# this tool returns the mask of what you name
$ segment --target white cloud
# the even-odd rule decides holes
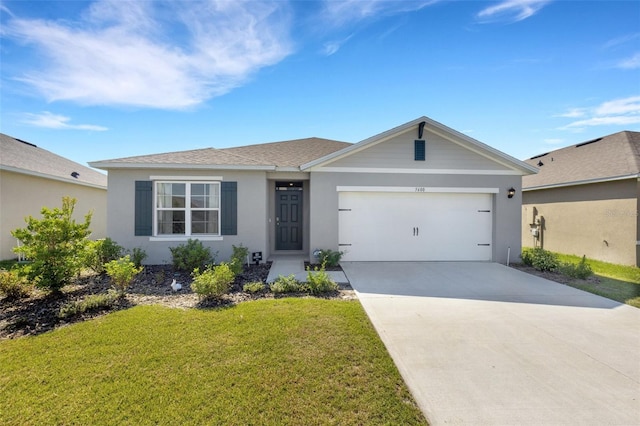
[[[617,68],[628,69],[640,69],[640,52],[639,52],[634,55],[626,59],[621,61],[617,64]]]
[[[547,139],[545,139],[542,141],[546,144],[553,145],[559,145],[564,143],[565,141],[564,139],[556,138],[551,138]]]
[[[572,108],[567,111],[563,113],[554,116],[557,117],[576,118],[585,116],[586,112],[587,114],[587,109],[583,108]]]
[[[61,115],[50,113],[52,112],[44,111],[38,114],[30,113],[25,113],[22,122],[24,124],[40,127],[54,129],[69,129],[78,130],[101,131],[105,131],[109,129],[102,126],[86,124],[70,124],[69,122],[72,118]]]
[[[574,121],[560,128],[563,130],[569,130],[580,131],[587,127],[600,126],[622,126],[640,123],[640,96],[633,96],[625,98],[617,99],[605,102],[593,108],[585,109],[585,119]]]
[[[487,23],[494,22],[518,22],[528,18],[534,15],[552,0],[505,0],[495,5],[491,6],[484,9],[477,14],[477,19],[481,22]]]
[[[167,3],[111,0],[101,0],[92,4],[79,22],[37,20],[13,18],[4,25],[3,34],[23,43],[35,45],[46,58],[17,79],[35,87],[49,101],[63,100],[90,105],[127,105],[166,109],[179,109],[196,105],[239,86],[260,68],[277,63],[292,52],[289,36],[290,20],[286,3],[274,2],[208,0],[204,1],[174,1]]]
[[[334,54],[352,37],[351,35],[347,37],[340,40],[337,40],[324,43],[323,47],[322,52],[324,55],[329,56]]]
[[[440,2],[441,0],[405,1],[381,0],[344,0],[340,1],[330,0],[324,0],[322,13],[324,22],[333,27],[340,27],[383,15],[391,15],[419,10],[427,6]]]

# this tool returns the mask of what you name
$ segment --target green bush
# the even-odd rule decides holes
[[[303,284],[296,280],[295,275],[291,274],[293,275],[285,276],[280,275],[274,282],[270,284],[270,288],[273,293],[283,293],[300,292],[306,289]]]
[[[263,291],[266,287],[264,283],[260,281],[256,282],[254,282],[248,283],[243,286],[243,291],[247,293],[257,293]]]
[[[61,307],[58,316],[59,318],[63,319],[79,315],[91,311],[96,311],[111,308],[120,296],[114,291],[111,290],[107,293],[90,295],[81,300],[68,303]]]
[[[319,263],[325,266],[333,267],[338,265],[344,252],[340,251],[334,251],[330,249],[324,249],[318,250],[313,254],[318,258]]]
[[[208,266],[201,274],[197,267],[192,273],[194,280],[191,285],[191,289],[202,298],[218,298],[227,293],[230,289],[230,287],[235,278],[235,276],[229,264],[224,262],[216,266]]]
[[[236,276],[242,273],[244,265],[247,261],[247,257],[249,252],[248,248],[241,245],[237,247],[234,245],[232,246],[233,250],[233,253],[231,257],[230,266]]]
[[[556,255],[539,247],[536,248],[523,250],[521,257],[525,265],[531,266],[541,271],[551,271],[556,269],[559,265],[559,263]]]
[[[85,266],[90,268],[96,273],[101,274],[105,270],[104,265],[109,262],[117,259],[123,254],[124,250],[123,248],[110,238],[106,238],[93,241],[88,241],[85,253]]]
[[[147,256],[147,254],[144,249],[137,247],[132,249],[131,254],[131,259],[135,265],[137,267],[141,267],[144,260]]]
[[[85,250],[90,233],[91,211],[86,215],[84,223],[78,223],[72,218],[75,206],[76,200],[70,197],[62,197],[62,207],[51,209],[43,207],[41,211],[43,219],[36,219],[31,216],[25,219],[28,226],[11,231],[11,235],[20,241],[22,245],[13,249],[17,253],[22,254],[33,262],[25,268],[29,279],[39,287],[54,291],[58,291],[72,279],[82,268],[84,261]]]
[[[4,295],[5,298],[14,299],[25,297],[30,294],[30,289],[28,284],[24,277],[20,275],[19,271],[16,269],[11,270],[0,270],[0,294]]]
[[[324,264],[319,268],[316,266],[312,271],[310,267],[307,267],[307,279],[306,284],[309,291],[313,294],[319,294],[338,290],[338,286],[332,278],[326,273]]]
[[[137,274],[141,272],[143,268],[141,267],[136,267],[134,263],[130,259],[130,255],[125,256],[111,261],[105,264],[105,268],[107,273],[111,279],[114,286],[119,294],[123,295]]]
[[[174,268],[178,270],[190,272],[205,267],[205,265],[215,262],[215,256],[211,255],[210,248],[206,247],[198,240],[189,239],[185,245],[182,244],[175,247],[170,248]]]
[[[561,263],[558,268],[559,272],[570,277],[580,279],[585,279],[592,275],[593,272],[590,266],[587,262],[586,256],[583,256],[581,260],[578,264],[570,263]]]

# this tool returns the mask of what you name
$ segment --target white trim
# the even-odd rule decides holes
[[[336,191],[339,192],[384,192],[407,193],[498,193],[500,192],[499,188],[484,188],[462,187],[424,187],[420,186],[412,187],[373,186],[337,186]]]
[[[222,181],[224,177],[220,176],[165,176],[151,175],[148,180],[178,181]]]
[[[622,180],[633,179],[633,178],[640,179],[640,174],[633,174],[627,175],[614,177],[590,179],[578,181],[553,184],[536,186],[532,187],[522,188],[522,192],[529,191],[557,188],[573,186],[584,185],[596,183],[602,183]]]
[[[83,181],[80,181],[74,178],[66,178],[47,174],[14,167],[2,165],[0,165],[0,170],[42,178],[48,179],[56,181],[90,187],[100,189],[107,190],[107,185],[104,186]]]
[[[194,239],[194,237],[201,241],[223,241],[223,236],[172,236],[168,237],[160,236],[153,236],[149,237],[149,241],[165,241],[170,242],[187,241],[190,239]]]
[[[438,174],[461,175],[519,175],[523,174],[515,170],[474,170],[452,169],[416,169],[394,168],[371,168],[349,167],[317,167],[319,168],[310,170],[314,172],[327,172],[334,173],[338,172],[349,173],[370,173],[415,174]]]
[[[182,238],[186,240],[190,238],[195,238],[199,239],[208,238],[216,238],[221,236],[221,196],[222,198],[221,182],[211,181],[205,182],[209,184],[218,186],[218,207],[210,208],[194,208],[190,207],[191,197],[191,184],[204,183],[201,181],[194,182],[188,181],[159,181],[153,181],[153,227],[152,232],[154,237],[162,239],[171,238]],[[163,183],[176,184],[185,184],[185,208],[180,208],[158,207],[158,185]],[[185,234],[158,234],[158,211],[185,211]],[[193,210],[202,211],[213,211],[217,212],[218,218],[218,234],[192,234],[192,222],[190,214]]]
[[[229,165],[207,164],[168,163],[145,163],[91,162],[87,163],[92,167],[103,170],[118,169],[180,169],[184,170],[187,169],[191,170],[195,169],[214,170],[243,170],[266,171],[275,171],[277,166],[259,165]]]

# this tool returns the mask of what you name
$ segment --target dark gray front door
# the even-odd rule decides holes
[[[302,250],[302,188],[288,188],[284,190],[276,188],[276,250]]]

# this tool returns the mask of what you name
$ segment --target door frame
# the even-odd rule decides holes
[[[305,213],[304,190],[304,186],[303,181],[297,180],[293,180],[281,181],[275,181],[273,210],[274,214],[273,227],[272,227],[274,234],[274,251],[282,253],[283,252],[300,252],[304,251],[305,243]],[[300,249],[283,249],[279,248],[279,236],[278,227],[279,225],[277,220],[279,212],[278,211],[279,204],[278,195],[279,192],[284,192],[287,191],[294,191],[300,194],[299,207],[299,211],[300,223],[299,227],[300,237]]]

